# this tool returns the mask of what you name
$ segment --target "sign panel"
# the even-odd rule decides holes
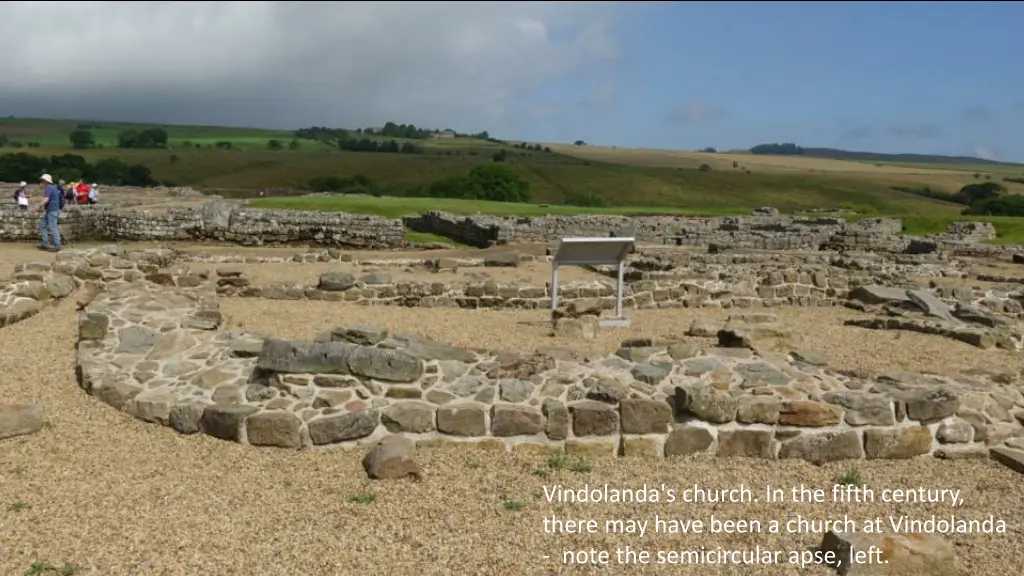
[[[624,261],[635,245],[635,238],[613,238],[598,237],[594,238],[565,238],[560,241],[552,261],[551,302],[552,323],[556,323],[555,314],[558,303],[558,267],[568,265],[617,265],[617,284],[615,314],[615,318],[599,318],[599,326],[628,326],[630,321],[622,316],[622,303],[624,288]]]
[[[553,266],[572,265],[616,265],[625,260],[635,244],[634,238],[599,238],[565,238],[561,240],[552,261]]]

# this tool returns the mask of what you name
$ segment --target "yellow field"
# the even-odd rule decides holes
[[[790,156],[757,155],[742,153],[705,153],[684,151],[593,146],[578,146],[566,144],[544,144],[556,152],[589,161],[645,167],[694,169],[705,163],[716,171],[728,171],[747,170],[755,172],[832,174],[886,182],[893,185],[926,186],[952,192],[967,184],[979,181],[975,173],[1004,185],[1011,192],[1024,194],[1024,184],[1003,181],[1004,176],[1024,176],[1024,167],[1014,173],[1014,167],[995,165],[914,165]]]

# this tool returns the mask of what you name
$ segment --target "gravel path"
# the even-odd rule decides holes
[[[631,310],[625,312],[633,321],[629,328],[602,331],[597,340],[587,343],[550,336],[549,312],[539,310],[466,310],[435,308],[370,307],[331,302],[276,301],[233,298],[221,299],[221,308],[231,326],[293,339],[312,338],[316,332],[346,324],[371,324],[411,333],[459,346],[515,351],[531,350],[544,346],[560,346],[573,349],[585,356],[601,356],[613,353],[624,339],[634,336],[680,336],[696,318],[721,323],[729,316],[743,310],[703,309]],[[837,369],[856,369],[875,374],[897,370],[920,371],[955,374],[974,369],[1024,370],[1024,356],[1001,350],[983,350],[945,338],[915,333],[877,331],[842,325],[843,320],[868,316],[845,308],[784,308],[758,311],[772,313],[796,335],[794,347],[813,348],[823,352]],[[714,346],[714,340],[684,337],[695,344],[706,347]]]
[[[820,536],[725,535],[677,536],[554,536],[541,533],[545,515],[594,519],[693,515],[760,519],[828,515],[884,516],[895,511],[914,515],[949,514],[938,506],[861,507],[786,505],[771,508],[761,504],[707,506],[667,505],[548,505],[540,496],[546,483],[627,485],[696,482],[713,487],[731,486],[754,479],[782,487],[805,483],[826,487],[847,465],[814,466],[803,462],[768,463],[759,461],[590,459],[591,471],[554,470],[547,479],[535,473],[547,459],[492,454],[466,448],[425,450],[418,455],[427,477],[423,483],[366,481],[359,465],[361,452],[291,452],[242,446],[202,436],[184,437],[167,428],[137,421],[87,396],[75,386],[73,351],[76,318],[68,302],[0,332],[1,398],[38,404],[47,411],[49,424],[37,435],[0,442],[0,574],[21,575],[36,561],[77,564],[76,574],[193,576],[197,574],[288,575],[292,574],[529,575],[558,571],[555,560],[564,548],[606,549],[627,544],[655,549],[677,549],[703,546],[746,547],[757,544],[789,550],[815,545]],[[1024,522],[1024,498],[1019,475],[989,462],[942,462],[924,459],[904,463],[866,462],[857,464],[866,484],[876,487],[925,485],[963,489],[966,503],[957,513],[976,518],[997,512],[1015,526]],[[962,568],[975,575],[1004,574],[1007,568],[1024,562],[1024,540],[1015,535],[954,537]],[[298,308],[248,300],[225,303],[236,317],[248,306],[249,321],[274,309],[283,311],[266,324],[282,330],[287,322],[303,333],[314,326],[297,328],[317,314],[314,305],[301,317],[288,319]],[[754,569],[739,567],[677,566],[645,569],[644,574],[752,574]],[[362,309],[394,323],[397,311],[422,321],[416,310]],[[785,567],[755,571],[759,574],[830,574],[823,569],[803,571]],[[333,323],[356,320],[355,308],[337,309]],[[611,573],[590,568],[572,574]],[[469,336],[456,330],[456,343]]]
[[[318,282],[320,275],[326,272],[347,272],[359,276],[372,272],[387,273],[394,282],[412,281],[463,284],[492,280],[499,283],[517,283],[524,285],[544,287],[551,279],[551,267],[548,262],[525,262],[517,268],[468,266],[457,270],[442,270],[435,274],[427,272],[423,266],[415,265],[410,267],[388,266],[361,266],[350,263],[337,262],[329,263],[272,263],[229,265],[240,269],[255,284],[260,285],[275,282],[298,283],[315,286]],[[609,277],[578,267],[567,267],[559,272],[559,282],[605,280]],[[221,264],[189,263],[190,269],[211,271],[225,265]],[[421,254],[412,257],[426,261],[428,256]]]
[[[49,424],[37,435],[0,441],[0,574],[23,575],[36,562],[77,565],[75,574],[187,576],[212,574],[281,575],[307,574],[484,575],[606,574],[619,573],[714,575],[737,574],[835,574],[823,568],[712,566],[565,568],[557,564],[563,550],[611,550],[626,545],[652,550],[712,548],[803,550],[820,542],[820,535],[721,534],[624,536],[543,534],[543,519],[555,513],[562,519],[651,519],[655,513],[673,518],[788,519],[797,514],[812,518],[950,515],[942,505],[724,504],[715,507],[677,503],[656,505],[548,504],[543,497],[544,485],[701,485],[712,488],[810,485],[827,489],[852,463],[819,466],[793,461],[686,459],[664,461],[591,457],[582,465],[552,471],[546,458],[492,453],[469,447],[422,450],[417,455],[427,477],[423,483],[367,481],[359,462],[364,452],[257,449],[201,436],[183,437],[170,429],[137,421],[84,394],[74,382],[76,316],[69,301],[0,332],[0,399],[43,406]],[[230,325],[291,338],[307,338],[319,330],[342,324],[377,324],[463,346],[519,350],[559,344],[593,356],[609,353],[628,335],[680,335],[694,318],[721,321],[735,310],[632,310],[633,327],[608,333],[587,345],[550,338],[546,312],[365,307],[335,303],[224,299],[220,302]],[[953,535],[960,570],[973,576],[1003,575],[1024,562],[1024,496],[1019,475],[991,462],[943,462],[927,458],[904,462],[861,461],[854,466],[868,487],[959,488],[966,503],[955,514],[972,519],[998,514],[1012,527],[1009,535]],[[1001,351],[983,351],[949,340],[917,334],[879,332],[841,326],[855,312],[839,308],[771,310],[799,335],[796,345],[823,350],[836,367],[873,371],[924,370],[954,373],[972,369],[1024,369],[1024,358]],[[6,244],[0,254],[0,269],[9,270],[14,263],[54,258],[26,244]],[[287,265],[282,273],[293,274],[312,265]],[[713,345],[709,340],[689,339],[702,346]]]

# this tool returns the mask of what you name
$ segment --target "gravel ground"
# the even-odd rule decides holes
[[[406,308],[386,306],[360,306],[338,302],[275,301],[233,298],[221,300],[221,308],[230,326],[292,339],[312,338],[315,333],[335,326],[349,324],[370,324],[384,326],[394,331],[407,332],[459,346],[488,348],[494,350],[531,350],[544,346],[560,346],[574,349],[584,356],[595,357],[613,353],[624,339],[635,336],[680,336],[695,318],[719,323],[743,310],[704,309],[630,310],[625,313],[632,321],[630,328],[604,330],[595,341],[586,343],[550,336],[549,312],[537,310],[464,310],[440,308]],[[818,349],[828,357],[831,365],[839,369],[857,369],[871,373],[901,370],[956,374],[972,369],[1024,370],[1024,356],[1000,350],[983,350],[945,338],[915,333],[877,331],[842,325],[843,320],[867,316],[847,308],[767,309],[795,333],[794,347]],[[705,348],[714,345],[714,340],[683,337]]]
[[[550,505],[542,498],[544,484],[628,486],[699,483],[706,487],[815,485],[827,488],[850,464],[816,467],[806,463],[692,459],[661,461],[590,458],[590,470],[558,469],[545,478],[534,471],[545,468],[546,458],[487,453],[470,448],[422,450],[418,456],[426,475],[425,482],[369,482],[359,467],[360,451],[296,452],[251,448],[202,436],[182,437],[168,428],[139,422],[85,395],[73,382],[75,316],[67,303],[0,332],[0,347],[9,352],[0,359],[0,398],[44,406],[50,423],[37,435],[0,442],[0,574],[24,575],[33,562],[72,563],[80,567],[74,574],[147,575],[245,574],[249,575],[334,574],[448,575],[453,574],[534,575],[570,572],[556,564],[563,550],[611,550],[624,544],[656,551],[710,547],[800,550],[819,542],[820,535],[723,534],[622,536],[600,534],[581,536],[543,534],[543,519],[555,513],[562,519],[651,518],[655,513],[676,518],[788,519],[797,514],[818,519],[846,514],[856,517],[949,515],[950,509],[937,505],[859,505],[764,504]],[[875,488],[906,486],[951,487],[963,490],[965,505],[956,512],[971,519],[999,513],[1012,527],[1024,523],[1024,498],[1019,475],[990,462],[941,462],[926,458],[905,462],[864,462],[856,464],[865,484]],[[1001,574],[1024,561],[1024,541],[1019,534],[953,536],[962,570],[980,576]],[[830,574],[821,567],[800,572],[796,567],[684,566],[610,567],[571,570],[573,574],[645,573],[652,574]]]
[[[543,497],[544,485],[691,485],[696,482],[708,488],[812,485],[828,489],[852,464],[815,465],[790,461],[683,459],[667,461],[591,457],[585,464],[542,474],[547,458],[488,453],[471,447],[422,450],[417,454],[426,476],[424,483],[367,481],[359,463],[363,451],[296,452],[246,447],[203,436],[182,437],[170,429],[137,421],[84,394],[74,383],[76,316],[69,301],[16,325],[0,330],[1,399],[43,406],[49,424],[37,435],[0,441],[0,574],[25,575],[33,563],[75,564],[75,574],[182,576],[209,575],[484,574],[518,576],[553,574],[835,574],[823,568],[715,566],[568,568],[558,565],[563,550],[610,550],[627,545],[654,551],[708,548],[803,550],[820,542],[819,534],[582,535],[544,534],[542,520],[555,514],[564,519],[651,519],[655,513],[673,518],[788,519],[798,514],[812,518],[950,515],[951,509],[942,505],[840,504],[548,504]],[[542,345],[576,345],[549,338],[543,311],[469,311],[355,306],[336,303],[225,299],[221,305],[231,324],[297,339],[337,324],[375,323],[460,345],[523,350]],[[1002,517],[1012,529],[1008,535],[952,535],[961,572],[975,576],[1005,575],[1024,562],[1024,498],[1020,475],[991,462],[945,462],[925,458],[902,462],[864,461],[854,465],[868,487],[960,488],[965,503],[955,514],[966,518]],[[844,309],[774,310],[807,344],[825,351],[837,367],[958,371],[972,367],[1021,368],[1021,360],[942,339],[906,333],[901,336],[840,326],[842,320],[856,314]],[[587,347],[590,353],[606,353],[629,334],[680,334],[693,318],[724,319],[729,310],[630,311],[634,327],[613,332]],[[27,247],[0,251],[0,266],[52,257]]]
[[[435,274],[427,272],[422,266],[406,268],[395,266],[358,266],[352,263],[274,263],[231,265],[242,269],[254,284],[260,285],[273,282],[299,283],[307,285],[316,285],[320,275],[326,272],[349,272],[358,276],[371,272],[382,272],[390,275],[393,281],[419,281],[463,284],[491,280],[501,283],[518,283],[543,287],[551,280],[551,268],[549,262],[525,262],[518,267],[467,267],[456,270],[443,270]],[[559,282],[568,282],[584,280],[608,280],[608,277],[579,267],[566,267],[559,272]],[[213,270],[224,265],[192,263],[188,266],[193,270]],[[431,257],[421,253],[410,257],[426,260]]]

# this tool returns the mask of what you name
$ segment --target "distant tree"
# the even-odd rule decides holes
[[[506,161],[508,153],[504,150],[499,150],[492,155],[492,161],[497,162],[502,162]]]
[[[292,139],[289,144],[288,146],[290,150],[297,150],[300,148],[301,144],[298,139]]]
[[[733,161],[732,163],[732,167],[735,169],[739,168],[739,165],[737,161]]]
[[[230,141],[219,141],[215,143],[215,148],[223,150],[229,150],[233,149],[233,143]]]
[[[516,171],[505,165],[499,164],[486,164],[473,168],[467,175],[452,175],[436,181],[426,189],[427,196],[438,197],[476,199],[505,202],[530,202],[529,182],[523,179]]]
[[[284,148],[283,144],[280,140],[272,139],[267,141],[267,149],[276,151]]]
[[[698,169],[700,171],[712,171],[712,167],[710,165],[706,164],[701,164]]]
[[[76,129],[69,133],[69,139],[73,148],[76,149],[84,149],[92,147],[95,145],[95,141],[93,133],[91,131],[84,129]]]
[[[707,153],[717,153],[716,149],[712,147],[707,147],[698,151],[698,152]]]
[[[172,167],[176,165],[179,161],[179,157],[175,154],[171,154],[169,158],[169,162]]]
[[[9,140],[9,139],[6,134],[4,134],[0,133],[0,148],[2,148],[8,144]]]
[[[805,152],[803,148],[793,143],[775,143],[771,144],[760,144],[751,148],[749,152],[753,154],[768,155],[801,155]]]
[[[1007,189],[1001,184],[989,181],[989,182],[974,183],[963,186],[956,194],[952,195],[951,200],[969,206],[979,202],[983,202],[997,198],[1006,193]]]
[[[123,148],[136,148],[140,149],[151,148],[167,148],[168,135],[166,131],[160,128],[149,128],[142,130],[126,130],[119,133],[117,137],[118,141],[118,147]]]
[[[574,145],[579,146],[586,146],[586,142],[582,140],[578,140],[574,142]]]

